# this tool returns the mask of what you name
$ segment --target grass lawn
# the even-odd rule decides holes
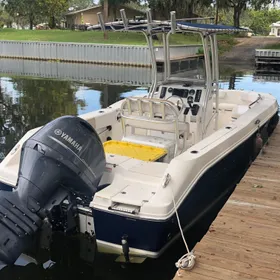
[[[146,45],[146,41],[144,36],[139,33],[109,32],[108,33],[108,38],[106,41],[104,38],[103,32],[99,31],[83,31],[61,30],[26,30],[4,29],[0,29],[0,40],[37,41],[67,42],[88,43],[113,44],[141,45]],[[176,34],[171,36],[171,44],[175,45],[188,44],[201,44],[200,38],[198,36],[190,35],[184,35]],[[161,37],[160,40],[155,43],[157,45],[161,45]]]
[[[264,49],[274,49],[279,50],[280,48],[280,43],[273,43],[275,44],[270,44],[264,47]]]
[[[227,51],[230,51],[237,43],[237,41],[234,35],[222,34],[224,35],[219,35],[217,36],[218,44],[219,53],[222,54]]]

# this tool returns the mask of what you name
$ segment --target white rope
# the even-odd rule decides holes
[[[170,187],[172,194],[172,196],[174,208],[176,214],[177,220],[181,235],[183,241],[187,251],[187,253],[180,258],[175,264],[175,266],[179,269],[177,273],[178,276],[181,277],[180,270],[192,270],[195,265],[195,260],[196,256],[195,256],[193,251],[190,251],[187,243],[182,229],[180,220],[177,207],[175,202],[175,198],[173,190],[171,186]]]

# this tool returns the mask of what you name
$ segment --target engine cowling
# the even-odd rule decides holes
[[[0,261],[4,262],[8,264],[13,264],[22,252],[23,252],[31,245],[33,236],[41,226],[44,218],[47,216],[47,212],[51,210],[52,206],[62,202],[67,195],[78,197],[82,200],[89,201],[96,191],[105,168],[105,156],[102,143],[98,135],[91,125],[79,117],[66,116],[57,119],[47,124],[25,142],[22,148],[17,187],[14,192],[0,192]]]

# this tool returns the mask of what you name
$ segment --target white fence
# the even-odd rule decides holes
[[[280,50],[272,49],[256,49],[255,52],[255,57],[268,57],[275,58],[273,57],[280,58]]]
[[[197,54],[198,54],[199,49],[202,48],[202,45],[185,45],[181,46],[171,46],[170,49],[170,56],[171,60],[182,59],[183,59],[189,56],[193,56]],[[156,57],[157,60],[162,61],[164,60],[164,52],[163,47],[155,47],[155,51]]]
[[[0,41],[0,57],[9,58],[14,58],[36,60],[54,60],[66,62],[77,62],[101,64],[121,65],[132,66],[137,66],[150,67],[151,62],[149,49],[145,46],[116,45],[102,44],[71,43],[49,42],[12,41],[11,41]],[[195,55],[198,51],[201,45],[192,45],[188,46],[181,46],[171,47],[171,59],[181,58],[182,56]],[[158,47],[155,50],[158,61],[163,59],[163,47]]]

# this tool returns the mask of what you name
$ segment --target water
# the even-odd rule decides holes
[[[77,115],[105,107],[126,96],[147,93],[147,85],[142,81],[140,87],[131,78],[131,85],[120,85],[104,84],[71,80],[59,80],[16,76],[4,74],[0,78],[0,158],[4,157],[15,144],[29,129],[43,125],[57,117],[68,114]],[[89,266],[80,259],[79,241],[62,238],[55,246],[55,256],[56,264],[49,269],[45,269],[41,266],[33,264],[23,267],[8,267],[0,272],[0,279],[68,279],[114,279],[172,279],[176,269],[174,264],[185,251],[181,240],[177,241],[159,260],[148,260],[140,265],[134,265],[124,268],[119,264],[114,262],[112,258],[97,255],[93,266]],[[262,76],[254,74],[252,70],[234,70],[224,67],[221,71],[221,88],[252,90],[271,93],[280,101],[279,83],[280,77],[270,75]],[[194,229],[194,234],[199,241],[205,229]]]
[[[86,83],[71,81],[44,79],[37,78],[35,79],[23,77],[12,77],[4,76],[0,78],[0,125],[1,129],[0,134],[0,159],[4,157],[26,132],[32,128],[43,125],[57,117],[65,115],[78,115],[106,107],[125,96],[132,95],[142,94],[147,92],[147,88],[143,88],[134,86],[110,85]]]

